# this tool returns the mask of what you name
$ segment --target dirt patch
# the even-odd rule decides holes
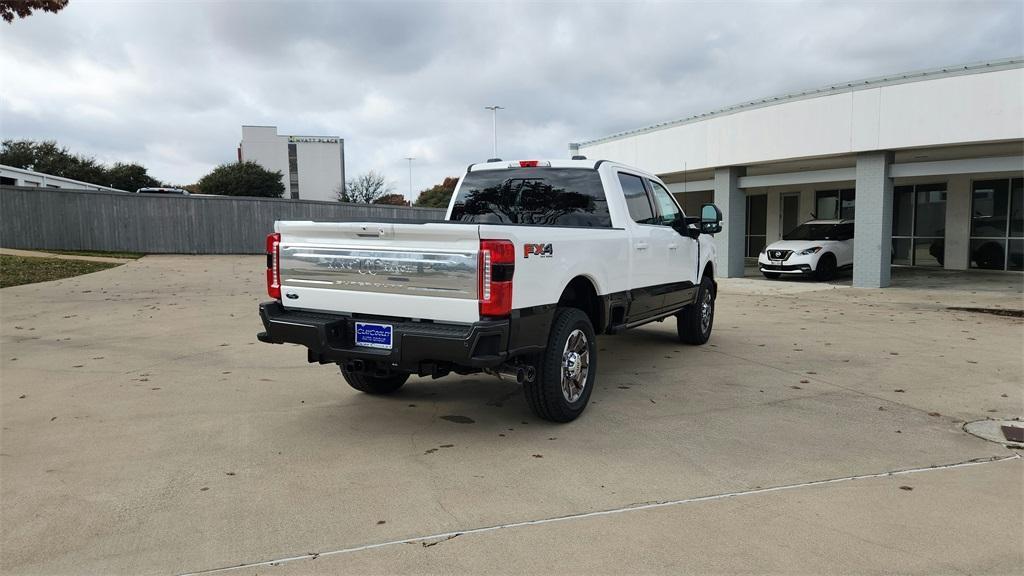
[[[473,419],[465,416],[459,415],[446,415],[441,417],[441,419],[455,423],[464,424],[471,424],[476,422]]]

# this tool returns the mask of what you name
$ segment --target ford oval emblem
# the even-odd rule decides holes
[[[294,300],[299,298],[299,295],[295,293],[286,293],[286,297],[289,299],[290,299]]]

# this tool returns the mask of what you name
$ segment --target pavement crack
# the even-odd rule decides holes
[[[421,547],[427,548],[435,546],[442,543],[453,539],[461,535],[461,533],[454,533],[444,538],[437,540],[429,541],[423,541],[419,543],[423,546]]]
[[[934,471],[985,465],[1021,459],[1020,453],[1003,457],[977,458],[953,463],[848,476],[761,488],[671,500],[632,504],[616,508],[586,512],[479,527],[342,548],[318,553],[315,557],[324,557],[347,554],[404,544],[421,543],[426,548],[462,535],[486,533],[504,529],[533,526],[661,508],[764,494],[868,479],[924,473]],[[196,576],[234,571],[239,569],[266,566],[277,566],[287,562],[315,558],[311,553],[295,556],[182,573],[178,576]]]

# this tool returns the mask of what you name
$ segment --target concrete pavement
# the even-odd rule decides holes
[[[961,432],[963,420],[1021,416],[1024,325],[1019,319],[945,310],[967,298],[990,304],[1020,296],[1010,291],[970,295],[970,289],[868,291],[837,286],[723,281],[714,335],[708,346],[693,348],[675,343],[671,321],[601,340],[600,380],[587,413],[572,425],[550,425],[531,416],[517,387],[483,376],[413,380],[397,395],[380,399],[351,391],[332,367],[307,365],[301,347],[261,345],[256,305],[263,298],[262,257],[148,256],[115,269],[55,282],[0,291],[0,513],[4,573],[185,573],[449,532],[822,480],[1009,456],[1015,453]],[[428,547],[407,544],[247,570],[261,573],[514,572],[1011,572],[1024,567],[1019,547],[1024,516],[1018,460],[918,473],[913,480],[933,489],[895,490],[885,478],[768,493],[469,535]],[[912,527],[913,539],[887,546],[899,526]]]

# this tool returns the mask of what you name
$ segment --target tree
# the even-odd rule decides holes
[[[392,193],[377,197],[372,203],[385,205],[408,206],[409,202],[402,194]]]
[[[20,18],[24,18],[32,14],[33,10],[40,10],[55,13],[61,10],[68,4],[69,0],[0,0],[0,15],[7,23],[12,23],[16,14]]]
[[[111,187],[128,191],[135,191],[140,188],[151,187],[159,187],[161,182],[149,176],[145,167],[135,163],[129,163],[127,164],[118,162],[112,167],[107,170],[107,176],[106,183]]]
[[[108,185],[107,176],[107,169],[92,158],[73,154],[64,147],[60,146],[54,141],[4,140],[0,146],[0,163],[20,168],[28,169],[56,176],[102,185]]]
[[[447,208],[458,181],[458,177],[446,177],[443,182],[425,190],[421,191],[414,203],[415,206],[440,208]]]
[[[268,171],[255,162],[247,161],[220,165],[198,181],[197,185],[200,193],[207,194],[235,196],[266,197],[282,198],[285,189],[282,180],[283,174],[279,171]]]
[[[336,190],[337,198],[339,202],[370,203],[383,196],[393,193],[394,185],[386,181],[385,177],[373,170],[348,180],[344,191]]]

